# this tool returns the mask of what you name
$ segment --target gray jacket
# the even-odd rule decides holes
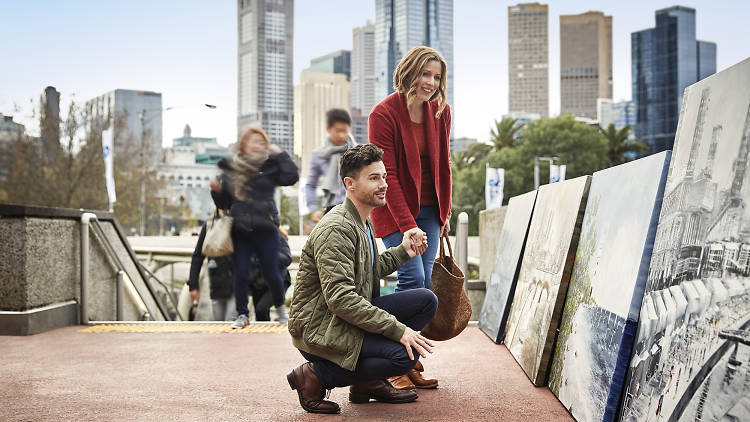
[[[312,211],[318,209],[317,198],[317,189],[320,185],[321,178],[325,178],[328,170],[330,158],[323,156],[332,145],[327,145],[313,151],[311,159],[309,174],[305,186],[305,200],[308,210]],[[323,197],[322,206],[323,209],[343,203],[346,195],[346,191],[343,184],[339,179],[338,184],[339,186],[335,194]],[[356,144],[355,140],[350,135],[347,141],[350,147]]]

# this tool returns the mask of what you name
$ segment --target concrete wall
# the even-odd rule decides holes
[[[73,301],[80,304],[81,255],[80,246],[81,232],[80,211],[28,207],[0,206],[0,290],[0,314],[0,318],[5,318],[12,314],[14,321],[33,311]],[[116,320],[116,289],[117,271],[115,265],[91,229],[89,235],[90,262],[88,292],[88,311],[90,320]],[[158,306],[148,290],[125,243],[119,237],[115,224],[110,218],[100,222],[103,230],[137,289],[150,309],[158,310]],[[123,314],[125,320],[140,320],[140,314],[133,299],[125,292]],[[152,312],[152,318],[159,320],[164,319],[159,312]]]
[[[496,209],[480,211],[479,216],[480,252],[480,280],[485,282],[489,281],[490,275],[493,269],[500,235],[507,210],[507,205]]]

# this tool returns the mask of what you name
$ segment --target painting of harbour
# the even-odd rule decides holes
[[[553,359],[549,382],[550,389],[578,421],[614,421],[633,343],[643,296],[671,152],[667,151],[594,173],[592,179],[578,247]]]

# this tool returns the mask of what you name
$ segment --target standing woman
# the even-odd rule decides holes
[[[381,237],[387,248],[401,244],[403,233],[417,226],[427,234],[427,248],[424,254],[411,259],[398,270],[397,291],[419,288],[430,288],[432,270],[440,236],[444,232],[448,233],[451,208],[452,178],[449,157],[449,140],[451,124],[450,108],[446,102],[447,65],[445,60],[435,49],[422,46],[412,49],[403,57],[393,73],[394,92],[374,107],[369,117],[370,141],[384,151],[383,160],[387,173],[388,190],[385,207],[376,208],[371,215],[377,237]],[[435,388],[438,380],[424,380],[420,374],[421,364],[415,369],[391,382],[396,389]]]
[[[212,196],[217,207],[230,210],[229,215],[233,217],[232,236],[234,249],[233,258],[233,284],[238,318],[231,324],[231,328],[242,328],[248,325],[249,319],[248,299],[251,255],[256,255],[263,277],[268,283],[280,322],[285,324],[289,319],[284,305],[285,291],[282,277],[279,270],[279,257],[280,239],[278,229],[279,222],[274,201],[274,193],[277,186],[293,185],[299,178],[298,169],[288,154],[280,150],[278,146],[271,144],[267,135],[262,129],[250,128],[241,136],[236,153],[231,159],[222,159],[217,163],[222,170],[221,184],[211,181]]]

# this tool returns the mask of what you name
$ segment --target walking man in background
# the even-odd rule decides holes
[[[342,153],[356,144],[353,138],[350,134],[351,118],[348,112],[342,109],[331,109],[326,114],[328,136],[323,146],[313,151],[308,177],[305,186],[306,206],[311,211],[310,215],[313,223],[317,224],[324,214],[335,206],[343,202],[346,194],[339,172],[339,163]],[[318,207],[317,194],[318,185],[324,192],[321,207]]]

